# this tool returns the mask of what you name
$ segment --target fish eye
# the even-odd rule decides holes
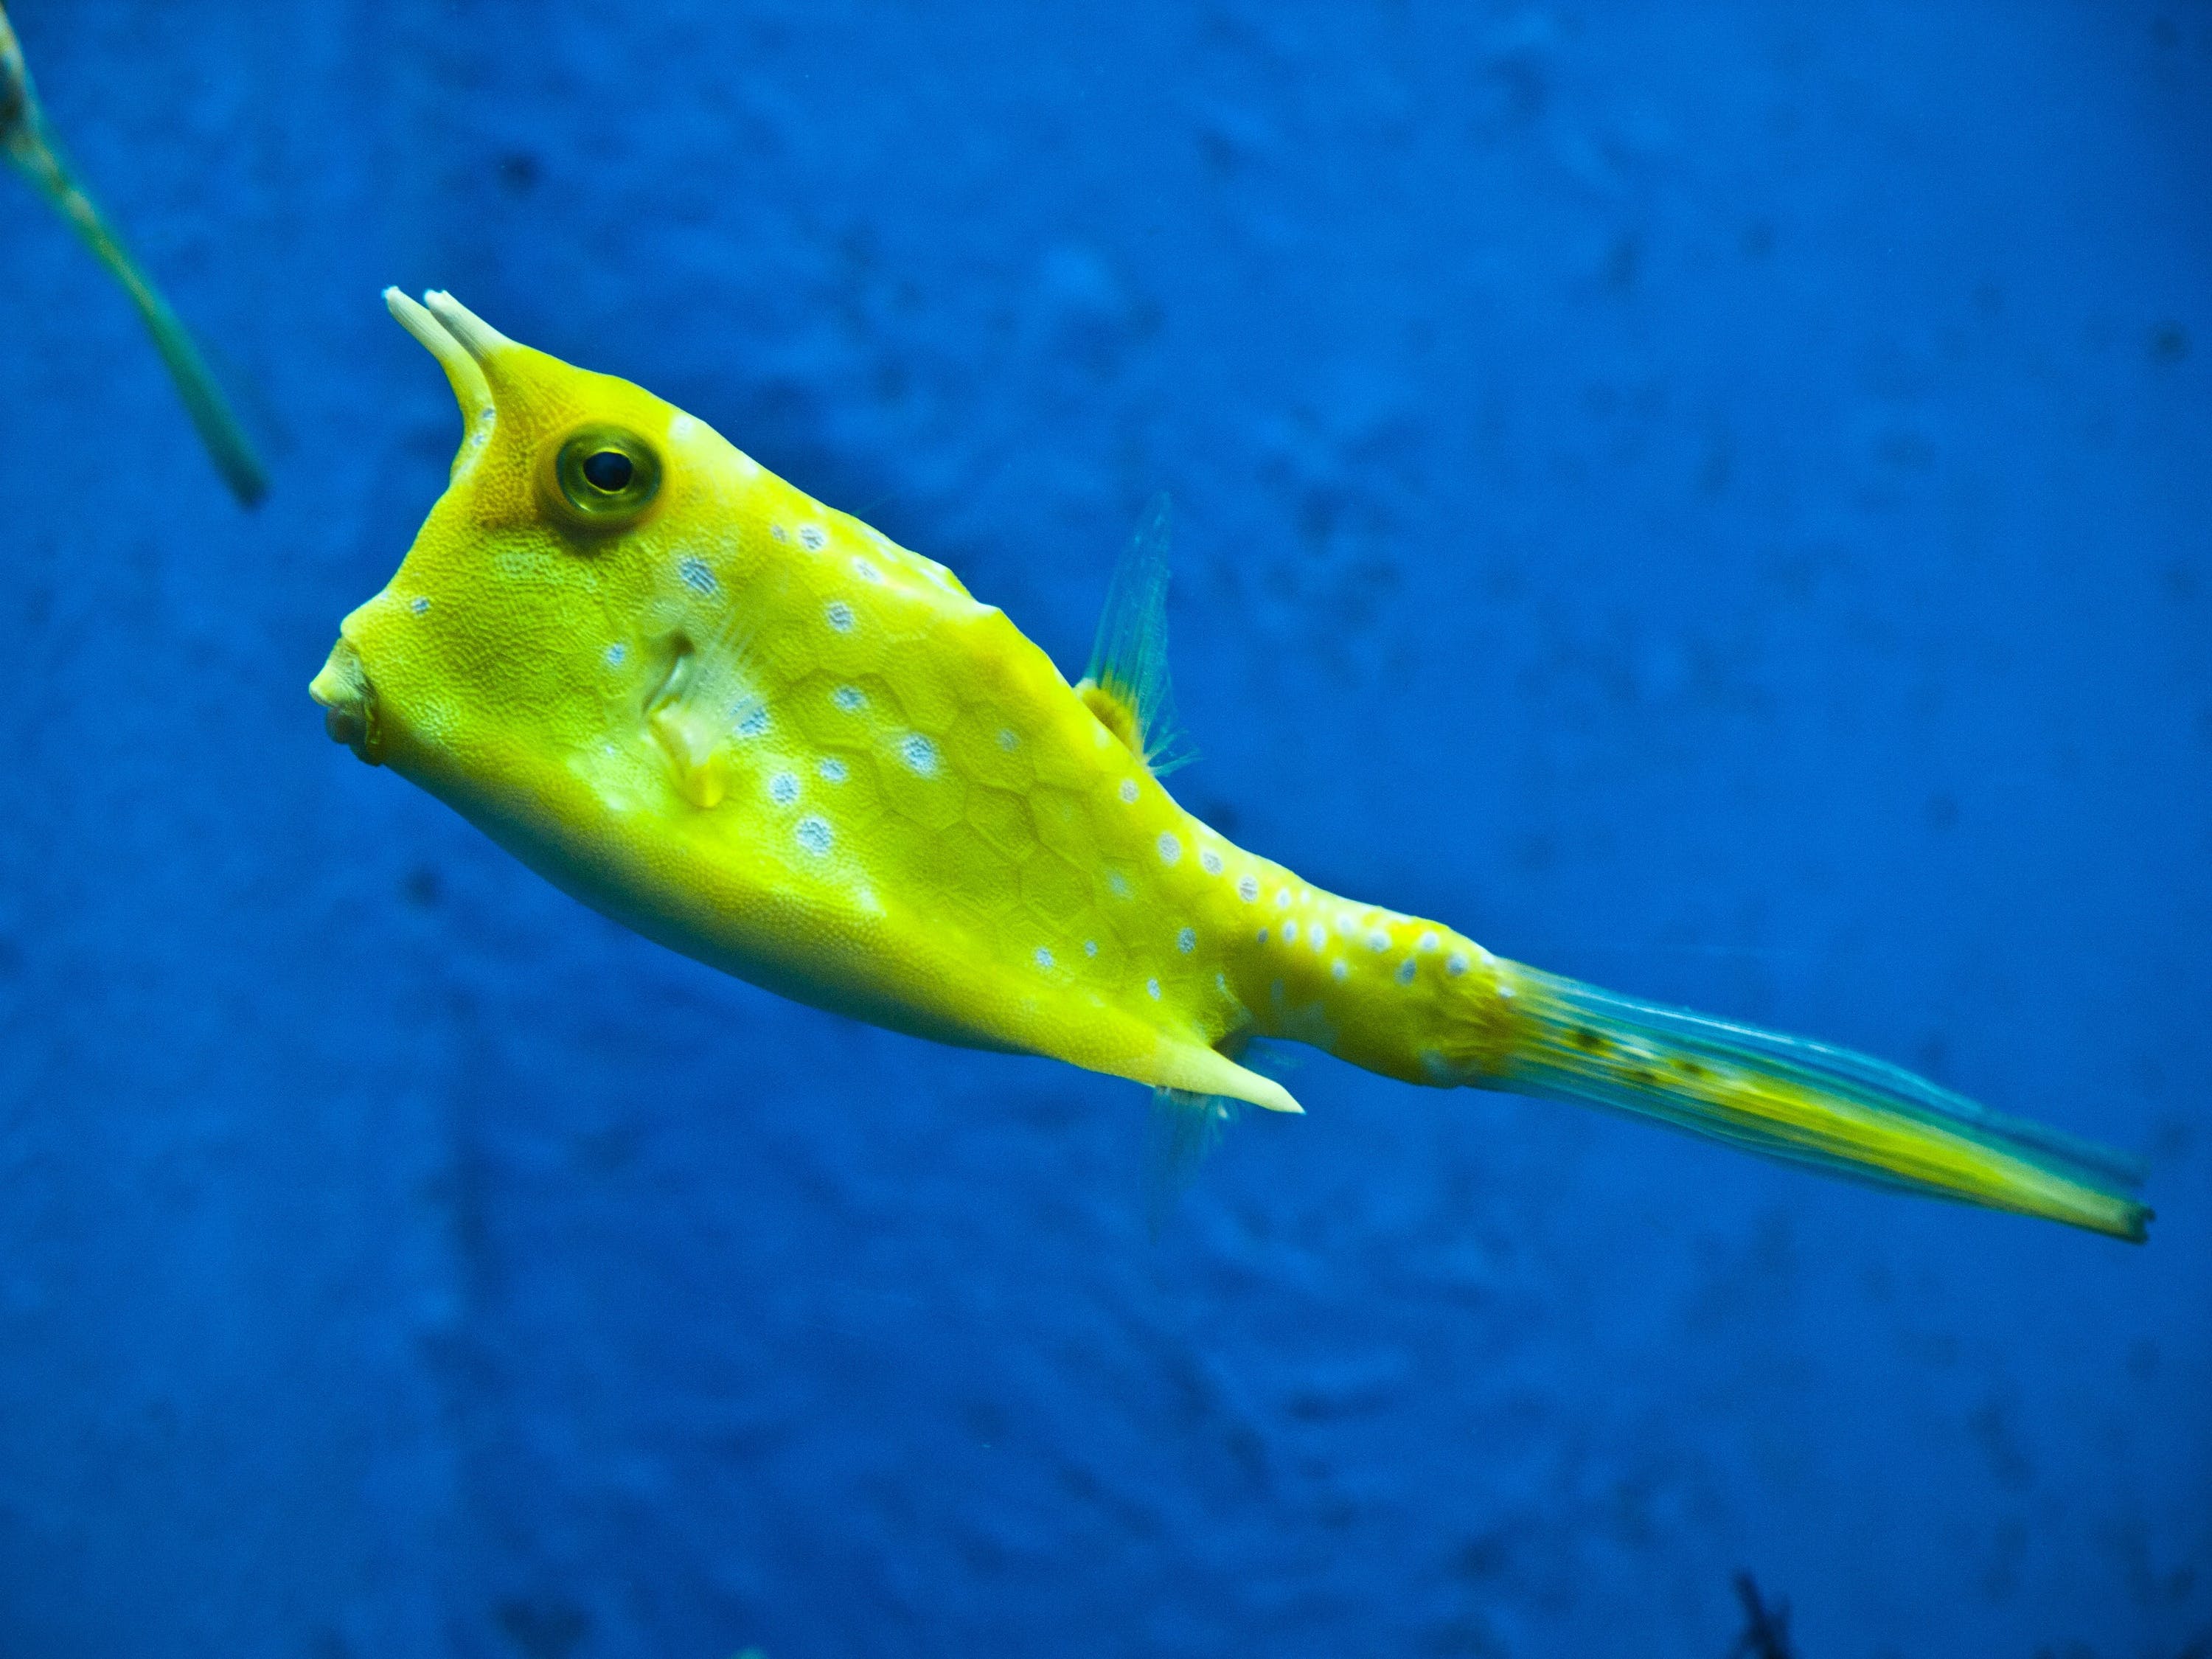
[[[573,433],[560,445],[553,467],[558,502],[583,529],[617,530],[635,520],[655,498],[660,480],[660,464],[655,451],[635,434],[611,426],[591,426]]]
[[[594,452],[583,461],[581,470],[586,482],[597,490],[610,494],[618,493],[629,483],[635,470],[629,458],[617,450],[606,449]]]

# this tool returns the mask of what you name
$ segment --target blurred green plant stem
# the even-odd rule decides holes
[[[76,177],[46,125],[16,38],[3,9],[0,9],[0,143],[9,161],[36,185],[130,295],[174,381],[194,426],[228,487],[241,503],[252,507],[267,494],[267,471],[190,333],[130,253]]]

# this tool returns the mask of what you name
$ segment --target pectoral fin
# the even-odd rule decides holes
[[[753,732],[764,719],[763,702],[754,690],[747,645],[732,619],[725,617],[699,646],[680,630],[667,641],[668,668],[645,704],[645,724],[669,760],[678,792],[696,807],[711,810],[727,794],[731,744]]]

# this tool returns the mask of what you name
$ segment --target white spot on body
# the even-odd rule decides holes
[[[938,752],[935,746],[927,737],[916,733],[908,735],[900,744],[901,757],[910,769],[918,775],[926,777],[936,776],[939,768]]]
[[[1034,955],[1036,964],[1042,969],[1050,969],[1054,964],[1054,957],[1049,949],[1044,946],[1037,946],[1035,951]]]
[[[1280,931],[1282,939],[1286,943],[1296,943],[1299,935],[1299,924],[1294,920],[1285,921]]]
[[[1180,930],[1177,937],[1178,949],[1187,954],[1194,951],[1196,942],[1195,928],[1187,926]]]
[[[772,523],[769,527],[769,533],[774,539],[780,542],[787,542],[789,538],[788,532],[784,526],[779,523]]]
[[[1011,729],[1001,729],[997,735],[997,742],[1003,751],[1012,752],[1018,746],[1019,739],[1017,733]]]
[[[609,667],[621,666],[626,659],[626,647],[618,641],[607,646],[604,653],[604,660]]]
[[[826,781],[833,783],[841,783],[846,781],[848,775],[848,769],[842,760],[834,757],[823,758],[817,766],[818,775]]]
[[[1322,925],[1316,924],[1310,927],[1308,931],[1309,941],[1313,950],[1317,953],[1326,949],[1328,942],[1327,931]]]
[[[1133,804],[1139,799],[1139,787],[1133,779],[1125,778],[1121,782],[1118,788],[1119,798],[1125,803]]]
[[[719,592],[719,585],[712,571],[704,562],[695,556],[686,556],[679,562],[678,573],[681,579],[686,585],[701,594],[711,597]]]
[[[410,601],[409,608],[414,615],[420,616],[427,613],[430,608],[431,601],[427,596],[417,596]]]
[[[1094,939],[1087,939],[1084,941],[1083,948],[1087,957],[1096,957],[1098,951],[1097,942]]]
[[[1163,863],[1171,866],[1178,862],[1182,854],[1182,845],[1178,838],[1170,832],[1163,831],[1158,838],[1157,846],[1158,854]]]
[[[765,705],[754,704],[743,709],[735,721],[733,730],[737,736],[745,738],[755,738],[766,734],[770,726],[770,719]]]
[[[842,600],[833,600],[825,606],[824,613],[825,620],[834,630],[842,633],[853,631],[855,621],[854,615],[850,605]]]
[[[1416,963],[1413,957],[1409,957],[1402,961],[1395,975],[1399,985],[1411,985],[1416,975]]]
[[[818,551],[827,544],[828,538],[826,532],[818,525],[810,523],[800,526],[798,530],[798,538],[801,545],[811,551]]]
[[[1501,981],[1497,988],[1499,998],[1505,1000],[1512,1000],[1516,994],[1512,987]]]
[[[862,580],[872,583],[882,583],[884,580],[883,574],[874,564],[866,559],[855,556],[851,562],[852,570]]]
[[[1162,994],[1159,981],[1154,977],[1146,980],[1146,989],[1149,995],[1155,1000],[1160,999]]]
[[[1206,873],[1218,876],[1222,873],[1224,866],[1220,854],[1212,848],[1206,848],[1200,854],[1200,865]]]
[[[1464,974],[1469,965],[1467,957],[1462,952],[1455,951],[1449,956],[1445,963],[1447,975],[1452,977],[1457,977]]]
[[[1288,888],[1281,888],[1277,890],[1274,902],[1278,908],[1287,908],[1291,902],[1291,895]]]
[[[1369,932],[1367,944],[1370,951],[1379,953],[1387,950],[1390,943],[1389,934],[1380,927]]]
[[[832,694],[832,702],[836,708],[844,712],[855,713],[866,708],[867,704],[866,696],[855,687],[847,685],[836,688]]]
[[[793,774],[786,771],[775,774],[769,781],[769,792],[772,799],[778,805],[787,805],[796,803],[800,793],[799,781]]]
[[[1268,940],[1270,934],[1270,931],[1267,927],[1262,927],[1257,931],[1256,941],[1261,944],[1266,944]]]
[[[1127,878],[1119,870],[1109,871],[1107,880],[1109,890],[1115,897],[1125,898],[1129,896],[1131,890]]]
[[[1438,945],[1437,935],[1432,931],[1425,930],[1419,936],[1416,943],[1416,950],[1425,953],[1435,951]]]
[[[1260,890],[1257,879],[1248,874],[1238,880],[1237,890],[1241,899],[1249,903],[1257,901]]]
[[[1347,978],[1349,970],[1348,963],[1341,958],[1337,958],[1331,965],[1331,975],[1336,981],[1342,982]]]
[[[834,833],[829,822],[819,815],[809,814],[799,819],[794,830],[794,836],[800,846],[809,852],[819,855],[827,854],[834,842]]]

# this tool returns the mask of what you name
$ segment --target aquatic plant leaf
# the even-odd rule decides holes
[[[234,496],[246,507],[256,506],[268,493],[267,471],[197,343],[77,179],[46,122],[19,45],[3,9],[0,9],[0,150],[51,204],[125,290],[149,333],[205,448]]]

